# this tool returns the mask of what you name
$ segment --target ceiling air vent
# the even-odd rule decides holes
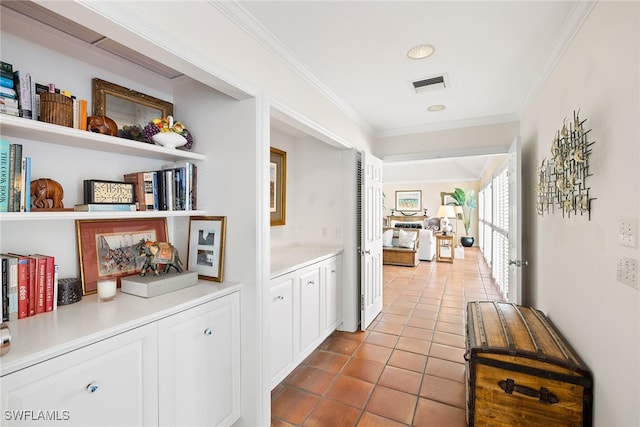
[[[435,76],[426,78],[412,82],[413,89],[418,93],[430,90],[438,89],[442,89],[447,87],[447,82],[444,74],[443,75]]]

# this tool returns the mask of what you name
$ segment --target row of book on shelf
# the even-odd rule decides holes
[[[58,269],[53,256],[36,254],[37,255],[24,255],[9,253],[0,255],[2,270],[2,304],[0,304],[0,312],[3,322],[21,319],[57,309],[57,293]]]
[[[31,180],[31,158],[27,156],[23,156],[22,144],[10,144],[8,141],[0,139],[0,212],[30,212],[31,198],[30,184]]]
[[[34,81],[29,72],[18,70],[14,71],[11,63],[0,61],[0,113],[36,120],[41,120],[40,111],[40,95],[44,93],[57,93],[68,97],[72,100],[73,106],[73,127],[79,129],[86,130],[88,110],[88,101],[83,99],[78,99],[68,91],[57,88],[51,83],[45,85]]]
[[[161,170],[151,171],[143,171],[124,174],[123,183],[133,184],[133,203],[92,203],[91,196],[95,181],[89,180],[84,181],[85,204],[75,206],[76,211],[102,212],[107,211],[166,211],[193,210],[197,209],[197,167],[193,162],[181,161],[163,165]]]

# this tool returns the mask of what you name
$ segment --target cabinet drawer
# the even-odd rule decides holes
[[[155,324],[150,324],[54,358],[20,371],[5,376],[0,379],[3,414],[0,422],[2,426],[62,424],[72,426],[157,425],[157,361],[156,356],[157,337]]]

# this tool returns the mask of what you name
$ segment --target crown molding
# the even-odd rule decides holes
[[[374,136],[378,138],[390,137],[404,135],[410,135],[437,131],[489,125],[514,122],[518,122],[521,118],[515,114],[498,115],[479,117],[441,122],[388,130],[377,132]]]
[[[293,55],[279,39],[268,30],[252,15],[242,6],[240,1],[236,0],[226,1],[221,2],[213,0],[209,0],[210,4],[215,7],[228,18],[249,35],[257,42],[269,51],[275,57],[300,76],[347,115],[351,119],[371,135],[375,134],[375,130],[372,125],[346,103]]]

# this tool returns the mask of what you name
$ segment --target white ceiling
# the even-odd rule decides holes
[[[255,21],[244,19],[263,40],[313,81],[374,135],[385,136],[516,121],[546,77],[592,6],[590,1],[255,1],[240,0],[239,4]],[[447,87],[416,93],[410,82],[442,74],[448,82]],[[435,46],[435,53],[427,59],[413,60],[405,55],[411,47],[425,43]],[[464,163],[460,159],[458,172],[468,179],[477,179],[485,162]],[[427,112],[427,106],[445,104],[445,111]]]

